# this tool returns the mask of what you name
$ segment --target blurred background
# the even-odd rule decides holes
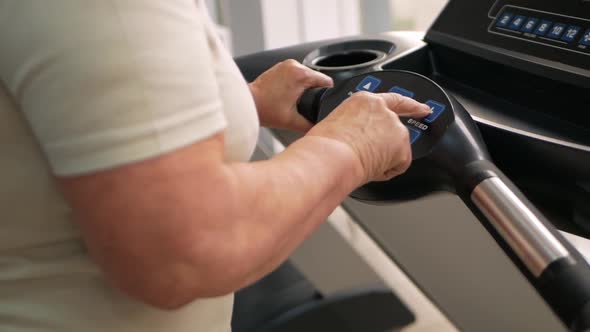
[[[220,33],[233,53],[237,56],[262,50],[287,46],[305,42],[361,34],[370,34],[396,30],[426,31],[448,0],[279,0],[207,0],[209,10],[220,27]]]

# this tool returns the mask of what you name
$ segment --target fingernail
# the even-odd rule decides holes
[[[425,104],[423,104],[424,109],[430,114],[434,113],[433,112],[432,108],[429,106]]]

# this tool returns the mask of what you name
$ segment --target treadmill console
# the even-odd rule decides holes
[[[585,55],[590,56],[590,19],[586,19],[578,17],[543,11],[534,9],[511,5],[505,5],[497,13],[488,29],[490,33],[497,34],[505,37],[518,39],[530,43],[535,43],[556,49],[579,53]],[[588,59],[580,65],[589,65],[590,59]]]
[[[413,159],[418,159],[426,156],[439,141],[454,120],[451,101],[448,96],[437,84],[423,76],[412,72],[396,71],[378,71],[353,77],[330,89],[324,94],[318,114],[318,121],[323,119],[343,101],[356,92],[363,91],[378,93],[392,92],[412,98],[430,106],[432,111],[431,115],[423,119],[400,118],[408,129],[412,146]]]
[[[582,128],[590,128],[590,114],[586,111],[590,101],[588,90],[590,86],[590,0],[451,0],[427,33],[425,39],[430,44],[435,74],[488,93],[495,98],[499,98]],[[518,113],[507,111],[518,117]],[[553,120],[544,120],[547,124]]]
[[[451,0],[429,33],[441,33],[474,42],[518,52],[579,68],[589,70],[590,66],[590,2],[579,0],[544,1],[534,0],[497,0],[455,1]]]

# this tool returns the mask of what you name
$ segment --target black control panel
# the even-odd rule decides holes
[[[413,158],[418,159],[428,154],[444,134],[447,128],[454,121],[454,116],[449,98],[445,92],[434,82],[416,73],[399,71],[380,71],[354,77],[330,90],[323,96],[319,113],[318,120],[322,120],[343,101],[357,92],[364,91],[378,93],[392,92],[412,98],[431,107],[432,114],[423,119],[401,118],[409,131],[412,146]]]
[[[590,1],[572,0],[451,0],[427,33],[425,39],[429,45],[435,80],[450,89],[449,82],[457,82],[460,90],[466,92],[465,87],[473,88],[470,92],[477,91],[479,101],[482,93],[497,101],[502,100],[521,107],[519,111],[507,106],[498,107],[496,112],[508,114],[523,123],[535,123],[539,126],[550,128],[554,138],[570,137],[577,142],[587,145],[588,134],[574,134],[576,128],[590,129],[590,113],[586,111],[590,101],[590,12]],[[520,110],[529,110],[541,116],[526,116]],[[575,128],[564,130],[564,123],[571,125]],[[534,129],[536,135],[544,130]]]
[[[499,34],[511,38],[515,38],[530,42],[573,52],[590,55],[590,19],[587,19],[516,6],[510,5],[505,5],[500,10],[490,25],[488,30],[490,33]]]
[[[501,49],[530,56],[531,61],[541,63],[554,68],[560,64],[583,69],[575,74],[590,77],[590,2],[578,0],[451,0],[428,32],[426,39],[431,42],[447,44],[454,48],[460,48],[478,56],[482,55],[477,49],[495,53]],[[560,70],[572,71],[576,68],[560,67]],[[490,55],[490,60],[496,60],[498,56]]]

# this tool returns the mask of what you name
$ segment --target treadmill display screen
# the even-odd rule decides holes
[[[561,66],[567,71],[590,77],[590,1],[574,0],[451,0],[426,35],[427,41],[454,47],[476,55],[482,50],[516,56],[520,54],[530,57],[531,62],[545,63],[554,68]],[[573,66],[584,70],[578,71]]]
[[[541,44],[546,46],[583,54],[590,55],[590,20],[581,18],[568,16],[508,5],[502,8],[491,23],[488,30],[491,33],[502,35],[506,37],[520,39],[528,42]]]

